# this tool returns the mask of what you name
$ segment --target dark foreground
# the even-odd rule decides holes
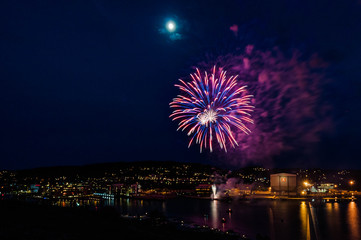
[[[0,240],[14,239],[39,240],[48,240],[111,239],[155,239],[159,240],[180,239],[206,239],[210,240],[217,239],[243,239],[242,237],[228,233],[219,232],[208,229],[191,229],[186,227],[182,227],[180,224],[168,221],[159,213],[151,213],[149,218],[145,219],[131,219],[122,218],[116,209],[112,207],[106,207],[98,209],[80,208],[63,208],[52,206],[47,206],[17,201],[4,200],[0,202]]]

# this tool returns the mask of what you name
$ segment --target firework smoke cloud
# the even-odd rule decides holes
[[[231,150],[229,154],[219,154],[230,164],[241,166],[251,163],[271,165],[273,157],[303,147],[305,156],[312,152],[319,142],[321,133],[332,129],[332,123],[330,115],[331,109],[327,104],[321,102],[322,88],[326,81],[322,72],[326,64],[315,55],[305,61],[300,54],[295,51],[291,57],[286,57],[276,48],[269,51],[256,51],[252,45],[248,45],[242,53],[230,54],[200,63],[196,67],[206,68],[215,64],[227,70],[229,74],[238,75],[238,79],[248,86],[249,93],[253,95],[252,104],[256,107],[252,117],[255,123],[249,127],[253,134],[246,135],[241,131],[236,131],[235,138],[240,145],[236,148]]]

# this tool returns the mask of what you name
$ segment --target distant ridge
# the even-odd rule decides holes
[[[36,176],[41,177],[78,175],[85,176],[103,176],[105,172],[118,172],[123,169],[134,167],[167,167],[188,165],[192,167],[192,169],[221,169],[219,168],[208,164],[194,163],[179,162],[169,161],[139,161],[135,162],[113,162],[93,164],[84,165],[76,166],[58,166],[42,167],[30,169],[17,170],[16,173],[21,176]]]

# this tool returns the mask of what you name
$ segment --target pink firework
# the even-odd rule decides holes
[[[180,79],[180,84],[174,85],[182,91],[182,94],[177,96],[170,104],[170,107],[175,109],[170,116],[173,120],[179,120],[179,126],[177,130],[187,131],[188,136],[192,136],[188,146],[189,148],[193,141],[200,145],[200,152],[204,148],[209,148],[212,153],[212,149],[213,135],[215,137],[220,147],[227,152],[227,141],[234,147],[238,145],[232,129],[239,129],[248,135],[251,131],[244,123],[253,123],[250,113],[254,108],[250,103],[252,95],[247,95],[246,86],[240,86],[237,80],[237,76],[226,77],[226,71],[221,71],[217,74],[215,65],[210,75],[206,71],[203,77],[197,68],[195,73],[190,75],[193,81],[186,82]]]

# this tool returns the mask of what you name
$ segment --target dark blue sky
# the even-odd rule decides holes
[[[168,104],[178,91],[173,86],[177,79],[187,75],[192,67],[209,55],[225,54],[250,44],[259,49],[266,49],[278,46],[286,55],[296,48],[306,57],[316,53],[328,63],[326,76],[330,81],[321,100],[333,106],[333,128],[323,135],[313,156],[318,164],[314,164],[308,159],[293,165],[292,158],[305,150],[301,147],[274,157],[274,166],[313,166],[339,168],[361,168],[360,112],[361,100],[361,3],[357,1],[271,1],[101,1],[88,1],[0,1],[0,106],[1,115],[0,150],[0,168],[17,169],[45,166],[82,164],[117,161],[164,160],[199,162],[226,165],[226,160],[216,155],[200,154],[197,146],[187,149],[187,138],[184,133],[176,132],[176,125],[169,120],[170,110]],[[181,35],[180,39],[173,40],[161,30],[168,18],[174,19],[179,25],[177,32]],[[237,39],[229,29],[232,24],[238,24],[239,30]]]

